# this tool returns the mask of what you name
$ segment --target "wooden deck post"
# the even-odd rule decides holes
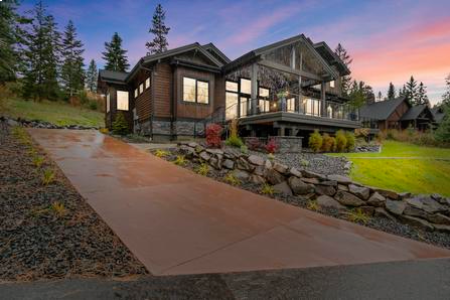
[[[258,80],[257,82],[258,74],[258,65],[255,63],[252,64],[251,79],[251,112],[252,116],[257,114],[258,99]]]
[[[325,81],[322,81],[321,84],[321,116],[323,117],[325,116],[326,108],[326,85]]]

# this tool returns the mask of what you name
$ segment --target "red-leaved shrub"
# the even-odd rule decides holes
[[[223,129],[219,124],[209,124],[206,128],[206,142],[208,147],[216,148],[220,148],[221,146],[221,136]]]
[[[273,154],[278,150],[279,146],[275,140],[276,139],[270,139],[266,145],[265,148],[268,153]]]

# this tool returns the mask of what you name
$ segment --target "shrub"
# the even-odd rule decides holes
[[[443,119],[436,131],[434,135],[434,136],[438,142],[445,143],[450,143],[450,107],[446,107],[445,110],[445,114]]]
[[[311,150],[315,151],[313,152],[318,152],[321,150],[323,142],[322,136],[320,134],[318,130],[315,130],[311,135],[310,133],[309,141],[308,143]]]
[[[318,205],[317,201],[313,201],[311,200],[307,202],[307,209],[314,211],[316,211],[320,210],[320,206]]]
[[[98,110],[98,103],[96,101],[90,100],[89,103],[89,109],[96,111]]]
[[[42,184],[46,186],[54,182],[55,178],[55,173],[54,171],[50,169],[45,169],[47,170],[44,170],[42,178]]]
[[[121,135],[125,135],[129,133],[129,129],[128,124],[123,113],[121,112],[119,112],[116,116],[114,121],[112,124],[112,132],[115,134]]]
[[[276,158],[275,157],[273,153],[269,153],[267,156],[268,160],[272,161]]]
[[[271,154],[275,154],[277,151],[279,147],[279,146],[276,141],[276,140],[272,138],[272,139],[269,140],[265,147],[266,151]]]
[[[101,128],[99,129],[100,133],[104,134],[108,134],[109,132],[108,128]]]
[[[230,172],[224,177],[224,181],[230,184],[230,185],[237,186],[241,185],[241,181],[232,173]]]
[[[261,194],[265,195],[269,195],[270,196],[274,195],[275,191],[273,187],[274,186],[272,186],[268,184],[264,184],[261,189]]]
[[[325,152],[329,152],[334,150],[334,147],[335,139],[328,134],[326,133],[324,133],[322,137],[322,146],[321,150]]]
[[[60,217],[62,217],[67,213],[67,209],[66,211],[64,204],[58,202],[54,202],[51,206],[50,209]]]
[[[344,152],[347,147],[347,139],[344,131],[343,130],[339,130],[336,134],[336,139],[335,137],[336,142],[335,143],[337,152]]]
[[[244,145],[243,141],[239,138],[238,133],[238,123],[237,119],[233,119],[230,123],[229,127],[230,133],[230,135],[226,142],[227,145],[239,148],[243,145]]]
[[[203,176],[207,176],[210,170],[209,166],[207,165],[209,164],[203,163],[201,165],[197,167],[195,171],[196,171],[196,173]]]
[[[248,152],[248,147],[244,145],[243,144],[240,148],[240,149],[243,154],[247,154]]]
[[[155,156],[159,158],[161,158],[165,157],[169,155],[169,152],[161,149],[159,149],[155,151]]]
[[[209,124],[206,129],[206,143],[208,147],[219,148],[221,147],[221,136],[223,129],[219,124]]]
[[[345,135],[345,136],[347,140],[346,146],[346,150],[350,152],[354,151],[355,147],[356,141],[354,133],[350,132],[346,132]]]
[[[175,160],[174,163],[175,164],[179,166],[183,166],[186,165],[187,161],[186,162],[185,156],[181,155],[178,155]]]
[[[370,217],[360,208],[356,208],[358,209],[351,210],[351,211],[347,213],[347,219],[352,222],[359,223],[367,224],[370,220]]]
[[[39,169],[41,167],[45,160],[44,157],[36,156],[35,158],[34,156],[33,162],[34,166]]]

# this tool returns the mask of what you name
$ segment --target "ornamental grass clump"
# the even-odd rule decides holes
[[[355,149],[356,141],[355,134],[352,132],[347,132],[349,131],[345,132],[345,136],[347,141],[346,146],[346,150],[349,152],[353,152]]]
[[[186,161],[185,156],[181,155],[178,155],[175,160],[174,163],[176,165],[181,166],[185,166],[187,163],[187,159]]]
[[[42,176],[42,183],[45,187],[46,186],[54,182],[55,180],[55,174],[54,170],[50,169],[45,169]]]
[[[351,211],[347,213],[347,219],[352,222],[357,223],[366,224],[370,221],[370,217],[360,208],[356,208],[358,209],[351,210]]]
[[[209,164],[203,163],[197,167],[195,171],[196,171],[196,173],[203,176],[207,176],[210,170],[209,166],[207,165]]]
[[[33,158],[33,164],[37,169],[41,168],[41,167],[43,164],[45,160],[45,158],[40,156],[37,156]]]
[[[230,172],[224,177],[224,181],[233,186],[239,186],[241,185],[241,181],[232,173]]]
[[[260,193],[264,195],[273,196],[275,192],[275,191],[274,187],[268,184],[264,184],[261,189]]]
[[[159,149],[155,151],[155,156],[159,158],[163,158],[169,155],[170,153],[167,151],[160,149]]]
[[[64,205],[64,204],[61,203],[56,201],[57,202],[52,203],[50,210],[52,211],[60,217],[64,217],[62,216],[66,215],[67,211]]]
[[[307,209],[314,211],[316,211],[320,210],[320,207],[318,203],[316,202],[318,201],[309,200],[311,201],[308,201],[307,205]]]
[[[228,139],[226,141],[226,145],[238,148],[242,147],[244,144],[241,138],[239,137],[238,132],[238,120],[236,119],[234,119],[230,122],[229,127],[230,135]]]
[[[344,131],[343,130],[339,130],[336,134],[335,141],[335,147],[337,152],[344,152],[347,148],[347,139]]]
[[[319,152],[321,150],[323,142],[322,136],[320,134],[318,130],[315,130],[311,135],[310,133],[309,141],[308,143],[311,150],[315,152]]]
[[[328,133],[324,133],[322,137],[323,142],[322,143],[321,151],[326,152],[330,152],[334,151],[335,147],[335,138],[330,136]]]

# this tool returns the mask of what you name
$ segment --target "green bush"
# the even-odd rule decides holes
[[[94,111],[98,110],[98,102],[91,100],[89,102],[89,109],[94,110]]]
[[[355,134],[352,132],[347,132],[349,131],[345,132],[345,136],[347,140],[346,146],[346,150],[349,152],[350,152],[354,151],[356,142]]]
[[[434,134],[434,136],[438,142],[443,143],[450,143],[450,107],[446,107],[445,110],[445,115],[441,123],[437,129]]]
[[[335,141],[334,137],[331,137],[328,133],[324,133],[322,137],[323,143],[322,141],[322,146],[321,150],[324,152],[329,152],[334,151],[334,147]]]
[[[125,135],[129,133],[129,129],[128,124],[123,113],[124,112],[118,112],[113,123],[112,124],[112,132],[115,134],[121,135]]]
[[[347,139],[344,131],[343,130],[339,130],[336,134],[336,141],[335,143],[336,147],[335,147],[337,152],[344,152],[347,148]]]
[[[323,142],[322,136],[320,134],[318,130],[315,130],[311,135],[310,133],[309,142],[309,148],[315,152],[319,152],[321,150]]]
[[[244,144],[241,138],[239,138],[238,129],[238,123],[237,119],[233,119],[230,123],[229,125],[230,135],[228,139],[226,141],[226,145],[234,147],[239,148],[244,145]]]

